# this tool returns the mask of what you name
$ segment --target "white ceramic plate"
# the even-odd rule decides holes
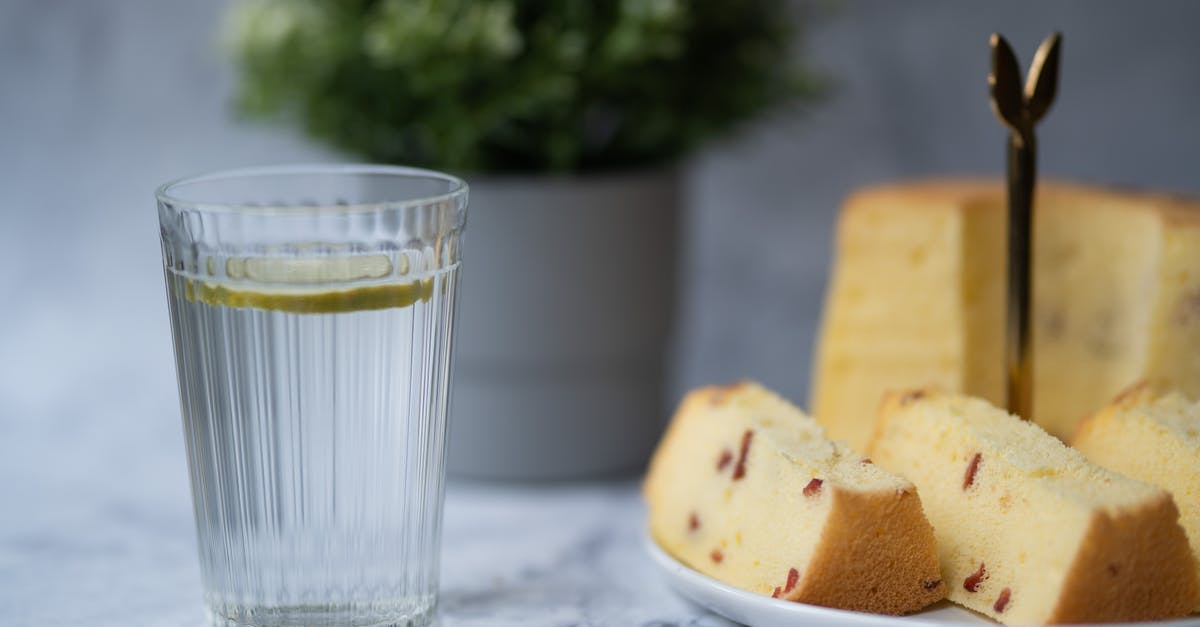
[[[984,625],[998,625],[989,619],[944,601],[911,616],[897,617],[840,610],[780,600],[734,588],[695,571],[668,555],[646,534],[645,543],[651,558],[673,588],[683,596],[730,620],[756,627],[929,627]],[[1187,619],[1136,624],[1140,627],[1200,627],[1200,616]],[[1109,624],[1102,627],[1123,627],[1121,624]],[[1130,627],[1135,624],[1123,624]]]

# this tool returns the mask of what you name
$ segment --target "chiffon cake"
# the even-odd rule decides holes
[[[940,575],[933,531],[923,512],[918,492],[910,482],[871,463],[841,443],[829,442],[819,424],[779,397],[752,382],[725,387],[709,387],[690,392],[683,401],[653,456],[644,486],[652,537],[666,552],[700,572],[725,583],[763,595],[830,607],[889,614],[906,614],[942,599],[947,588]]]
[[[1071,444],[1092,462],[1128,476],[1162,487],[1171,493],[1181,512],[1181,523],[1188,535],[1195,558],[1200,565],[1200,406],[1177,392],[1163,390],[1144,384],[1140,384],[1123,393],[1105,408],[1081,424]]]
[[[1196,566],[1172,496],[1164,490],[1097,466],[1034,424],[1011,415],[983,400],[926,388],[888,395],[880,408],[879,417],[868,451],[876,463],[910,479],[917,487],[937,537],[940,564],[950,600],[1007,624],[1046,624],[1155,620],[1187,615],[1200,598]]]
[[[1004,344],[1006,265],[1006,211],[1003,190],[999,181],[954,180],[901,183],[868,188],[849,197],[840,214],[835,255],[813,371],[813,411],[834,439],[843,439],[859,450],[869,438],[878,401],[885,390],[931,385],[1001,403],[1004,397]],[[1155,380],[1195,397],[1200,391],[1200,282],[1200,201],[1146,192],[1132,192],[1053,182],[1039,183],[1035,203],[1032,325],[1034,398],[1031,419],[1056,436],[1068,439],[1081,419],[1099,410],[1119,391],[1139,379]]]

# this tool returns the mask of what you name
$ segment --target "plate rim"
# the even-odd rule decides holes
[[[834,623],[846,627],[948,627],[986,624],[1003,625],[994,620],[957,605],[948,606],[978,616],[978,622],[933,620],[919,613],[902,616],[895,616],[832,608],[772,598],[731,586],[697,571],[675,558],[659,545],[648,528],[643,528],[642,538],[645,549],[658,569],[668,580],[668,586],[678,594],[726,619],[745,625],[741,617],[730,615],[725,605],[746,605],[752,612],[754,608],[781,616],[786,615],[798,625],[810,624],[827,625]],[[1071,627],[1200,627],[1200,615],[1194,614],[1185,618],[1135,623],[1078,624]]]

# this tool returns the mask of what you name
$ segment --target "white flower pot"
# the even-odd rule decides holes
[[[665,423],[664,383],[668,342],[675,294],[679,210],[678,177],[673,170],[578,178],[523,177],[471,179],[470,208],[465,244],[450,430],[448,469],[456,475],[509,479],[587,478],[642,468]]]

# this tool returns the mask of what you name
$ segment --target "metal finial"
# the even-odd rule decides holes
[[[1006,343],[1007,405],[1009,411],[1027,419],[1031,418],[1033,394],[1032,379],[1032,274],[1031,253],[1033,249],[1032,215],[1034,190],[1036,183],[1036,138],[1033,127],[1047,112],[1056,96],[1062,35],[1055,32],[1041,43],[1033,60],[1026,83],[1022,89],[1018,63],[1011,47],[998,33],[991,36],[991,70],[988,80],[992,108],[997,117],[1009,128],[1007,175],[1008,185],[1008,277]]]

